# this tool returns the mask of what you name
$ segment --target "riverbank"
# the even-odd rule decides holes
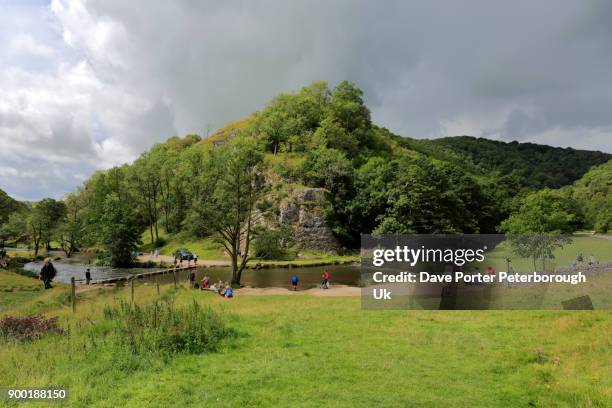
[[[347,285],[330,285],[329,289],[322,289],[318,287],[295,291],[288,288],[280,288],[276,287],[264,288],[240,288],[235,291],[238,296],[244,295],[249,296],[303,296],[301,295],[324,297],[359,297],[361,294],[361,288]]]

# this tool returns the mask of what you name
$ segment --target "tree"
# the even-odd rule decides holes
[[[205,226],[225,248],[231,258],[232,266],[232,284],[239,285],[241,280],[241,275],[248,261],[251,241],[253,236],[253,228],[255,224],[255,206],[263,192],[263,184],[260,169],[263,159],[263,155],[255,140],[245,136],[236,138],[227,144],[208,152],[205,162],[206,171],[196,181],[202,194],[194,198],[195,213],[201,224]]]
[[[122,201],[116,193],[111,193],[105,198],[103,207],[104,212],[98,223],[98,240],[105,250],[110,258],[111,265],[116,266],[122,266],[131,264],[133,260],[139,244],[141,244],[140,239],[141,230],[136,222],[132,205],[128,202]]]
[[[575,230],[577,217],[575,204],[568,198],[558,191],[547,189],[547,188],[530,194],[525,197],[518,210],[511,214],[509,218],[502,222],[500,227],[500,231],[511,234],[542,233],[570,234]]]
[[[293,235],[293,231],[291,227],[287,225],[281,225],[275,228],[262,227],[260,231],[257,231],[254,241],[254,252],[256,257],[264,259],[275,260],[284,259],[288,254],[289,248],[294,244]]]
[[[534,270],[537,269],[536,259],[542,259],[542,269],[546,269],[546,259],[553,258],[553,252],[555,248],[561,247],[565,244],[571,242],[570,238],[561,234],[571,234],[575,228],[576,213],[571,209],[576,206],[566,197],[558,191],[547,189],[529,194],[525,197],[519,209],[500,225],[500,231],[508,234],[511,246],[517,255],[525,257],[532,257]]]
[[[15,217],[9,220],[12,225],[10,228],[16,237],[19,235],[18,228],[23,228],[24,233],[21,237],[27,237],[34,249],[35,256],[37,255],[41,246],[44,244],[49,251],[50,245],[54,232],[60,221],[64,217],[66,210],[66,206],[62,201],[58,201],[51,198],[45,198],[34,205],[32,211],[21,219]]]
[[[23,203],[15,200],[9,196],[4,191],[0,189],[0,225],[1,225],[7,222],[10,215],[16,212],[20,212],[22,213],[27,212],[27,206]]]
[[[47,250],[51,250],[51,242],[55,230],[66,214],[67,209],[64,202],[50,198],[45,198],[35,205],[33,213],[40,224],[40,230],[42,243],[44,243]]]
[[[2,229],[6,235],[6,240],[12,240],[16,243],[24,242],[25,243],[29,243],[31,238],[29,234],[28,221],[28,213],[21,213],[15,212],[9,215],[8,220],[2,227]]]
[[[76,251],[78,251],[83,241],[85,230],[84,223],[82,197],[75,194],[69,194],[65,201],[66,207],[66,215],[56,229],[56,235],[62,249],[68,258]]]
[[[376,218],[379,223],[374,232],[378,234],[446,233],[469,232],[474,232],[478,230],[477,220],[470,210],[468,200],[462,193],[461,186],[455,186],[451,180],[452,171],[422,156],[418,156],[414,159],[402,159],[397,161],[397,171],[387,190],[387,200],[385,213]],[[462,180],[460,184],[468,184],[466,180]],[[458,182],[459,177],[452,175]]]
[[[132,184],[139,193],[138,196],[140,205],[147,218],[152,243],[159,241],[158,215],[160,207],[161,173],[160,168],[161,164],[151,152],[144,152],[131,168],[132,180]]]
[[[327,147],[337,149],[345,152],[349,155],[353,157],[357,154],[359,145],[358,141],[341,126],[339,122],[330,117],[323,119],[320,126],[316,131],[314,135],[314,140],[317,146]]]

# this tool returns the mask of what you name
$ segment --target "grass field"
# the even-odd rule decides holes
[[[612,237],[610,236],[579,234],[571,237],[572,242],[554,250],[554,259],[547,261],[547,266],[553,266],[557,269],[569,268],[576,259],[578,254],[582,254],[586,263],[590,255],[594,255],[599,262],[612,262]],[[520,258],[513,254],[510,245],[504,242],[487,254],[484,263],[486,265],[490,265],[498,271],[506,271],[506,258],[511,258],[513,269],[517,272],[533,271],[533,260],[525,258]],[[539,269],[542,265],[541,260],[538,260],[536,265]]]
[[[607,311],[578,312],[562,311],[361,311],[359,298],[300,296],[239,296],[229,301],[212,294],[163,286],[161,297],[174,299],[177,305],[186,305],[195,300],[220,312],[228,325],[238,331],[238,337],[225,342],[219,352],[201,355],[183,354],[167,359],[150,356],[136,358],[106,341],[102,309],[129,297],[129,289],[117,291],[100,289],[80,294],[77,312],[73,315],[68,306],[66,288],[61,287],[26,298],[17,306],[0,308],[0,315],[42,312],[49,316],[60,316],[61,326],[69,328],[70,336],[55,335],[28,343],[0,340],[0,386],[39,386],[59,384],[70,388],[69,406],[111,407],[226,406],[343,406],[538,407],[604,407],[612,405],[611,314]],[[137,286],[137,303],[152,303],[158,297],[154,286]],[[20,279],[7,273],[3,280]]]

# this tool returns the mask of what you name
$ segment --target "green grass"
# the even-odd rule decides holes
[[[189,237],[185,234],[168,234],[162,227],[159,231],[159,237],[166,242],[160,249],[161,255],[172,255],[176,250],[185,248],[198,255],[199,259],[211,259],[213,260],[224,259],[223,246],[210,238],[202,239],[197,239]],[[144,252],[150,252],[155,250],[155,245],[152,245],[149,230],[142,233],[141,240],[145,243],[140,249]]]
[[[61,305],[68,295],[68,290],[67,286],[60,283],[54,283],[55,288],[51,290],[43,290],[43,285],[41,281],[12,272],[4,270],[0,270],[0,316],[10,313],[17,313],[22,314],[33,313],[54,306]]]
[[[554,251],[554,260],[547,261],[547,265],[553,265],[558,269],[569,268],[579,253],[582,253],[586,263],[592,253],[600,263],[612,262],[612,239],[606,238],[602,236],[582,234],[577,234],[572,237],[572,242]],[[510,257],[512,260],[513,267],[516,272],[533,271],[533,261],[530,259],[520,258],[513,254],[510,245],[504,242],[487,254],[483,265],[490,265],[498,271],[506,271],[506,258]],[[538,260],[536,264],[539,269],[542,265],[541,260]]]
[[[61,384],[70,389],[70,406],[121,407],[280,406],[364,406],[504,407],[513,406],[559,407],[602,407],[611,405],[610,346],[611,314],[607,311],[578,312],[560,311],[368,311],[360,309],[360,299],[304,296],[239,296],[229,301],[212,294],[163,286],[161,297],[185,306],[195,301],[218,312],[230,328],[239,332],[238,337],[223,342],[218,352],[202,354],[180,354],[170,358],[136,358],[105,340],[102,311],[105,305],[116,306],[129,298],[129,290],[101,290],[82,293],[74,316],[66,305],[48,305],[46,314],[59,316],[62,326],[70,328],[70,336],[53,336],[30,343],[3,343],[0,348],[0,385],[37,386]],[[138,304],[151,304],[157,297],[155,287],[145,285],[135,288]]]

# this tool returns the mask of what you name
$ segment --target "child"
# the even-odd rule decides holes
[[[323,276],[323,280],[321,286],[324,289],[328,289],[329,287],[329,275],[328,271],[325,270]]]
[[[293,277],[292,275],[291,281],[293,288],[294,291],[297,291],[297,287],[299,280],[297,276],[295,274]]]
[[[231,286],[229,285],[227,285],[225,289],[225,290],[224,294],[225,298],[232,298],[233,296],[233,290]]]

